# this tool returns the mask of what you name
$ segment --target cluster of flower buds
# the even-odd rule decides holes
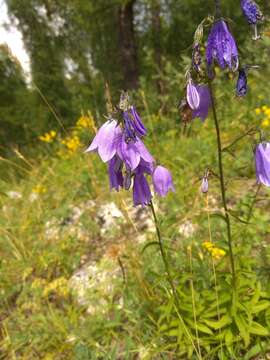
[[[101,127],[92,142],[85,152],[97,151],[103,162],[108,163],[108,172],[111,189],[115,189],[117,192],[121,188],[128,190],[133,187],[133,201],[135,206],[140,205],[147,205],[151,202],[152,196],[146,175],[151,175],[154,187],[154,191],[160,196],[165,197],[170,189],[174,192],[174,187],[171,174],[165,167],[156,165],[156,162],[143,143],[142,138],[146,135],[147,131],[141,119],[134,106],[130,104],[130,100],[127,92],[122,92],[117,112],[121,116],[117,121],[111,114],[109,118]]]

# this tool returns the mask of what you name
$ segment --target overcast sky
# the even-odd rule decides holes
[[[0,44],[6,43],[9,47],[14,56],[16,56],[26,73],[30,73],[30,67],[29,58],[26,52],[23,44],[22,37],[21,33],[13,26],[11,26],[9,20],[7,12],[7,8],[4,0],[0,0]],[[6,28],[5,24],[9,24],[8,29]]]

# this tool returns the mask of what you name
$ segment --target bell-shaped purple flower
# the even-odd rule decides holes
[[[207,193],[209,188],[209,185],[207,176],[204,176],[201,183],[201,192],[203,193]]]
[[[246,95],[248,90],[247,79],[247,74],[245,69],[240,69],[239,72],[236,88],[236,92],[237,96],[242,97]]]
[[[157,166],[154,171],[152,176],[153,180],[154,189],[157,194],[162,197],[166,196],[169,190],[173,191],[174,192],[175,190],[171,174],[170,173],[165,167],[161,166]]]
[[[134,106],[131,106],[130,109],[132,117],[133,122],[133,126],[135,131],[138,136],[144,136],[147,134],[147,130],[144,125],[139,115]]]
[[[199,103],[199,107],[195,110],[193,110],[192,115],[193,120],[194,118],[199,117],[204,122],[207,117],[209,112],[209,108],[212,106],[211,102],[211,98],[209,88],[207,85],[196,85],[197,92],[199,95],[200,102]]]
[[[112,159],[115,155],[119,145],[120,140],[121,142],[122,131],[115,120],[109,120],[101,126],[89,147],[84,152],[97,151],[101,158],[103,162],[107,162]]]
[[[264,184],[265,186],[270,187],[270,142],[265,142],[267,143],[261,143],[256,147],[255,152],[255,159],[256,171],[257,179],[258,183]]]
[[[123,163],[121,159],[116,155],[108,162],[108,170],[110,185],[111,190],[114,189],[117,191],[119,191],[119,189],[123,187],[123,183],[124,181],[122,171]]]
[[[142,158],[145,162],[149,163],[153,163],[154,159],[145,146],[142,141],[138,138],[136,138],[136,141],[130,140],[132,141],[126,142],[126,140],[125,135],[123,135],[121,139],[122,140],[118,142],[118,146],[117,153],[120,158],[131,171],[134,171],[138,166]]]
[[[206,54],[206,58],[208,66],[210,68],[215,60],[223,70],[228,66],[231,70],[236,71],[238,67],[239,62],[238,57],[238,52],[236,44],[234,39],[230,32],[226,23],[224,20],[219,20],[214,23],[212,27],[207,41]]]
[[[152,196],[149,185],[146,178],[144,174],[149,172],[147,171],[149,171],[148,165],[143,162],[139,165],[135,171],[134,175],[133,190],[133,200],[134,206],[136,206],[140,205],[145,206],[149,204],[152,198]]]
[[[254,25],[258,23],[256,22],[263,20],[263,15],[255,1],[251,0],[241,0],[241,5],[242,11],[248,22],[248,23]]]
[[[186,90],[186,96],[187,102],[191,109],[194,110],[198,109],[200,103],[200,99],[199,94],[197,90],[197,87],[194,83],[193,85],[193,81],[190,79],[188,82]]]

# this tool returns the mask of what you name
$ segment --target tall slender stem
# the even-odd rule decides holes
[[[216,108],[215,104],[215,100],[211,81],[209,81],[209,86],[212,105],[214,122],[215,122],[216,135],[217,139],[218,154],[219,172],[220,186],[225,217],[227,228],[227,236],[231,266],[231,268],[233,279],[233,283],[234,287],[236,278],[235,273],[235,267],[232,242],[231,228],[230,217],[228,211],[225,182],[224,178],[223,161],[223,157],[221,139],[220,131]]]
[[[202,358],[200,353],[195,345],[191,335],[188,329],[185,324],[183,319],[181,315],[181,311],[179,302],[176,289],[173,280],[170,270],[169,264],[166,255],[163,245],[161,234],[154,206],[152,201],[150,201],[149,205],[151,209],[154,220],[157,236],[161,255],[165,268],[165,269],[167,276],[168,281],[172,290],[175,303],[176,311],[177,314],[189,339],[190,340],[193,347],[199,360],[203,359]]]
[[[177,294],[176,289],[174,285],[169,266],[165,252],[162,241],[160,230],[157,218],[152,200],[150,203],[150,207],[152,212],[155,224],[156,231],[159,245],[159,247],[162,258],[165,268],[167,274],[167,278],[174,296],[175,300],[178,309],[179,311],[179,303]]]
[[[215,0],[215,16],[217,19],[221,17],[221,0]]]

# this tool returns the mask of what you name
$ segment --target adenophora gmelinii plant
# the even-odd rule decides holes
[[[236,86],[236,95],[239,97],[244,97],[248,91],[247,78],[247,73],[249,68],[258,66],[244,66],[238,69],[239,65],[239,55],[235,39],[229,29],[226,21],[222,18],[222,14],[220,0],[215,0],[216,10],[215,19],[208,18],[201,23],[195,33],[191,63],[186,75],[187,79],[185,99],[181,101],[180,110],[185,123],[190,121],[198,116],[203,121],[207,118],[209,109],[212,109],[216,132],[218,161],[219,173],[217,177],[219,178],[221,195],[227,229],[227,240],[229,251],[233,284],[234,288],[236,284],[236,277],[235,260],[233,250],[233,241],[231,227],[231,221],[227,203],[227,190],[225,184],[225,178],[223,166],[223,151],[221,139],[221,133],[216,106],[213,86],[214,74],[214,68],[216,64],[223,70],[227,69],[233,72],[238,71],[238,76]],[[261,144],[256,147],[255,155],[257,178],[259,183],[270,186],[269,145]],[[241,6],[244,14],[248,19],[249,23],[256,25],[258,21],[263,18],[256,4],[252,1],[241,1]],[[207,22],[211,24],[210,30],[207,41],[205,60],[206,66],[205,70],[201,57],[200,46],[203,42],[203,38],[204,26]],[[201,192],[206,194],[209,190],[208,176],[205,174],[202,179],[201,186]]]
[[[111,114],[108,120],[101,126],[89,147],[84,152],[97,151],[103,162],[108,164],[108,173],[111,191],[114,188],[117,192],[122,188],[129,190],[132,186],[133,190],[133,198],[134,206],[140,205],[145,206],[150,204],[152,196],[146,175],[151,175],[155,189],[158,188],[156,184],[156,170],[160,168],[156,166],[156,162],[144,144],[141,138],[146,135],[147,131],[141,119],[134,106],[129,104],[129,97],[126,92],[122,92],[118,109],[117,114],[120,118],[116,121]],[[166,192],[166,195],[169,189],[174,191],[171,175],[167,169],[163,168],[164,170],[159,177],[159,181],[167,184],[169,175],[171,183]],[[160,191],[155,191],[159,196],[163,196],[166,186]]]

